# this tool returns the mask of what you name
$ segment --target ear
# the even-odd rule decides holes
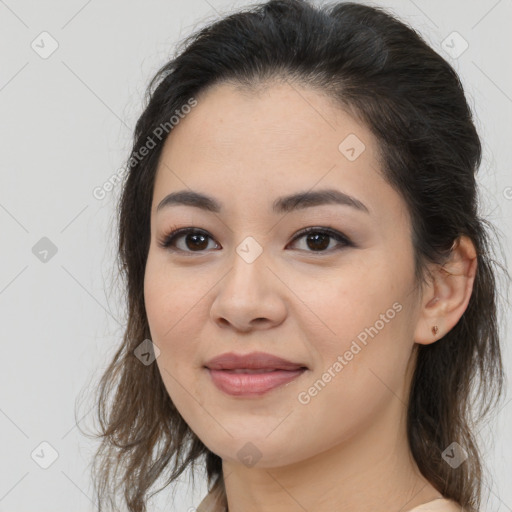
[[[454,243],[449,260],[441,266],[437,265],[432,270],[433,281],[424,289],[418,321],[415,332],[414,342],[421,344],[431,344],[444,336],[457,324],[467,307],[472,293],[477,265],[476,251],[473,243],[469,237],[461,236]]]

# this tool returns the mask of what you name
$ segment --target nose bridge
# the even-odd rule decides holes
[[[250,287],[250,289],[245,289],[241,292],[245,294],[257,293],[259,286],[265,284],[267,280],[264,274],[268,272],[267,265],[267,260],[263,246],[252,236],[246,236],[235,248],[232,260],[232,267],[227,277],[232,285],[236,287],[246,288]],[[239,290],[235,290],[235,295],[238,291]]]
[[[212,319],[217,322],[228,323],[240,330],[250,329],[251,323],[256,324],[256,320],[267,320],[273,325],[278,324],[283,321],[286,311],[284,301],[280,299],[277,287],[279,282],[267,266],[268,260],[262,246],[252,237],[248,236],[236,247],[232,256],[230,269],[221,281],[213,302],[211,306]]]

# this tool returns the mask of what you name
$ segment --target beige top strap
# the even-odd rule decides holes
[[[206,496],[201,502],[197,508],[197,512],[227,512],[227,505],[223,491],[222,484],[218,480]]]
[[[464,512],[464,509],[457,503],[455,501],[443,498],[439,498],[432,501],[418,506],[410,510],[409,512]]]
[[[227,512],[227,506],[221,485],[217,482],[202,501],[197,508],[197,512]],[[411,509],[409,512],[464,512],[464,509],[457,503],[455,501],[443,498],[439,498]]]

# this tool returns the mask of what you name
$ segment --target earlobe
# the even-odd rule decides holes
[[[425,288],[421,308],[415,333],[414,342],[421,344],[431,344],[446,335],[458,322],[467,308],[473,289],[474,280],[476,275],[477,261],[476,251],[473,243],[469,237],[461,235],[453,245],[450,259],[442,265],[432,268],[432,281],[429,286]]]

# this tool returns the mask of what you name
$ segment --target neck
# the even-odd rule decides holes
[[[393,509],[405,512],[442,496],[421,474],[411,455],[406,438],[405,408],[400,400],[392,400],[377,422],[373,422],[326,451],[308,459],[283,467],[247,467],[238,462],[223,460],[223,473],[229,512],[303,512],[308,509],[317,512],[331,512],[338,509],[347,512],[388,512]],[[398,416],[400,420],[399,430],[395,422]]]

